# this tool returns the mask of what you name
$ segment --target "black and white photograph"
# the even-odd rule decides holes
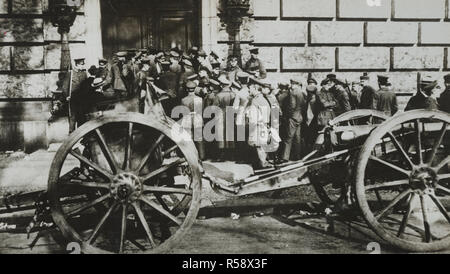
[[[197,270],[263,269],[271,266],[270,254],[450,254],[450,0],[0,0],[0,254],[182,254],[186,260],[172,260],[174,269]],[[221,260],[189,258],[200,254],[223,255]],[[252,255],[243,260],[237,255]]]

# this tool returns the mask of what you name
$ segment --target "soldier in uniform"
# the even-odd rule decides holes
[[[301,154],[301,128],[303,120],[304,115],[306,111],[306,99],[304,94],[301,89],[302,87],[300,82],[291,79],[291,85],[292,87],[288,99],[287,97],[288,102],[287,109],[286,113],[284,115],[284,119],[286,122],[286,127],[287,133],[285,138],[282,143],[282,151],[281,155],[280,164],[288,162],[291,158],[291,153],[296,160],[300,158]],[[294,146],[294,150],[292,149]]]
[[[306,153],[310,152],[316,140],[318,131],[317,118],[317,99],[318,89],[317,85],[311,83],[307,85],[306,90],[307,94],[306,98],[306,102],[307,108],[304,121],[304,131],[305,152]]]
[[[70,87],[69,96],[67,96],[67,100],[70,104],[69,109],[70,107],[71,116],[74,118],[69,120],[69,133],[73,132],[77,126],[77,122],[82,120],[83,111],[82,113],[83,104],[82,100],[77,100],[84,91],[88,88],[86,85],[88,76],[86,72],[85,65],[85,58],[75,58],[74,61],[74,68],[71,73],[71,80]]]
[[[131,88],[132,84],[131,82],[134,78],[132,69],[130,65],[126,62],[127,52],[116,52],[117,62],[111,67],[111,80],[113,84],[113,90],[118,94],[122,96],[126,96],[130,92],[129,88]]]
[[[218,62],[214,63],[211,63],[212,70],[211,77],[213,79],[217,80],[219,78],[221,70],[220,72],[220,63]]]
[[[200,160],[204,160],[206,152],[204,142],[202,137],[203,121],[202,113],[203,109],[203,99],[195,94],[195,90],[197,86],[194,82],[188,81],[186,84],[186,90],[188,95],[181,100],[181,105],[186,107],[189,109],[190,113],[182,118],[181,125],[186,131],[191,133],[191,135],[199,154]]]
[[[234,137],[232,134],[234,125],[227,121],[232,121],[233,117],[229,117],[234,113],[226,110],[227,108],[232,107],[233,103],[234,103],[235,95],[231,88],[232,83],[224,76],[220,76],[219,79],[221,89],[219,93],[218,92],[214,101],[214,105],[221,109],[221,114],[216,117],[216,129],[218,133],[217,138],[218,136],[217,148],[219,152],[219,160],[232,159],[231,150],[235,148],[234,143]]]
[[[197,71],[197,73],[201,70],[205,70],[208,74],[208,76],[211,75],[213,69],[207,57],[207,55],[205,51],[203,50],[199,50],[197,59],[199,64]]]
[[[386,115],[391,116],[395,114],[398,110],[398,107],[396,95],[392,90],[392,85],[389,81],[389,79],[387,76],[379,75],[378,78],[379,90],[377,96],[377,110],[385,113]]]
[[[193,66],[190,60],[184,58],[181,62],[182,67],[182,71],[180,75],[177,90],[177,95],[179,98],[183,98],[187,95],[185,91],[185,85],[187,82],[188,77],[195,75],[195,70],[194,72]]]
[[[96,78],[102,78],[104,81],[103,88],[106,90],[113,91],[112,82],[112,75],[111,70],[112,69],[108,68],[108,61],[105,59],[101,58],[100,60],[99,58],[98,64],[99,66],[97,70]]]
[[[247,132],[248,130],[246,126],[246,119],[245,112],[250,100],[250,96],[248,84],[249,84],[250,75],[244,72],[239,72],[237,75],[237,81],[236,85],[240,87],[235,90],[235,98],[233,104],[233,108],[236,113],[235,128],[235,136],[238,159],[237,160],[238,162],[243,163],[247,162],[248,154],[248,147],[246,141]]]
[[[188,55],[192,64],[193,64],[194,71],[197,72],[199,67],[198,55],[198,51],[199,51],[198,47],[194,46],[188,50]]]
[[[270,115],[271,107],[269,102],[263,93],[263,87],[266,85],[254,78],[249,78],[252,82],[249,88],[251,99],[250,104],[246,111],[249,125],[248,145],[254,149],[258,160],[252,163],[254,169],[264,169],[272,166],[268,161],[268,154],[266,150],[270,140]]]
[[[330,79],[335,82],[333,88],[332,86],[332,91],[334,94],[336,103],[337,103],[335,110],[336,117],[342,114],[351,110],[352,108],[351,109],[349,94],[345,87],[345,81],[340,79],[337,79],[334,74],[330,74],[332,75]]]
[[[436,93],[441,92],[434,89],[439,88],[437,81],[433,81],[432,77],[425,77],[421,81],[419,85],[419,90],[414,96],[410,98],[405,109],[405,111],[417,109],[438,110],[439,108],[438,104],[436,100],[433,96],[436,91]]]
[[[337,105],[334,94],[333,95],[332,89],[335,83],[331,79],[327,78],[321,82],[322,89],[318,92],[316,97],[317,117],[317,122],[318,130],[320,130],[327,126],[329,121],[330,121],[336,117],[335,111],[334,111]]]
[[[259,52],[259,48],[255,47],[251,47],[249,51],[251,56],[244,66],[244,71],[245,71],[251,74],[258,79],[265,79],[267,76],[267,72],[262,61],[258,58]]]
[[[444,76],[445,90],[441,93],[439,98],[438,101],[440,109],[441,110],[445,112],[450,113],[450,74],[448,74]]]
[[[370,78],[367,74],[363,74],[360,78],[362,87],[360,101],[359,108],[362,109],[371,109],[376,110],[377,106],[377,91],[369,84]]]
[[[236,76],[238,72],[242,71],[242,70],[239,66],[238,61],[238,57],[234,55],[230,55],[228,58],[228,62],[226,63],[226,67],[222,69],[226,75],[228,80],[233,81],[237,80],[236,79]]]

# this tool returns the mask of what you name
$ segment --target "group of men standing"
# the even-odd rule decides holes
[[[371,78],[366,74],[362,75],[358,81],[350,83],[340,79],[334,74],[329,74],[319,84],[314,78],[308,77],[306,85],[294,79],[281,83],[276,87],[265,81],[267,73],[263,63],[259,58],[259,49],[255,47],[250,48],[250,58],[240,67],[239,56],[230,55],[226,60],[220,60],[217,54],[213,52],[209,54],[197,47],[193,47],[185,53],[175,47],[167,52],[150,48],[139,50],[120,51],[115,54],[110,65],[106,59],[99,59],[98,67],[92,65],[86,72],[84,58],[75,58],[72,72],[69,93],[64,95],[70,103],[70,108],[75,118],[71,121],[70,130],[85,122],[84,115],[99,101],[111,98],[136,96],[140,98],[139,109],[143,114],[147,87],[149,82],[167,95],[162,103],[165,113],[178,121],[192,135],[202,160],[208,159],[221,161],[230,160],[251,163],[257,168],[266,168],[273,165],[301,159],[313,146],[320,131],[334,118],[353,109],[375,109],[392,117],[398,110],[397,99],[388,77],[383,75],[378,75],[378,88],[376,89],[369,84]],[[446,75],[444,79],[446,84],[446,89],[437,101],[432,95],[440,90],[436,80],[424,78],[416,95],[412,97],[405,110],[422,108],[427,109],[439,109],[450,112],[450,75]],[[188,114],[181,117],[174,115],[173,111],[176,106],[183,106],[189,110]],[[208,128],[215,138],[205,136],[206,128],[211,120],[214,128]],[[220,111],[210,111],[211,106]]]

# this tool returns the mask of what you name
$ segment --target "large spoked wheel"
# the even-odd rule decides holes
[[[363,215],[369,226],[383,239],[390,244],[408,251],[419,252],[427,252],[445,249],[450,247],[450,217],[448,213],[450,190],[449,148],[450,114],[436,111],[415,110],[397,115],[376,128],[366,141],[359,155],[359,161],[356,172],[356,193],[358,202]]]
[[[200,206],[201,186],[201,168],[196,149],[192,141],[176,123],[166,118],[157,118],[136,113],[108,115],[88,122],[73,133],[57,152],[52,164],[49,177],[48,191],[53,219],[67,240],[80,243],[83,253],[167,253],[182,237],[195,221]]]
[[[322,202],[330,206],[334,206],[340,204],[345,199],[347,194],[348,194],[347,183],[351,181],[353,177],[352,171],[353,167],[354,157],[353,155],[345,155],[340,159],[336,159],[336,161],[312,171],[309,177],[318,197],[319,197]],[[329,122],[330,127],[333,127],[333,131],[338,135],[339,139],[342,133],[351,130],[357,130],[358,127],[369,132],[374,126],[383,122],[388,118],[384,113],[378,111],[366,109],[359,110],[352,110],[341,115]]]

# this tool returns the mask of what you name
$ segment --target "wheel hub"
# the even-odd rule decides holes
[[[133,201],[137,199],[142,192],[142,183],[136,175],[129,173],[121,173],[116,175],[111,186],[111,190],[110,191],[112,195],[116,200],[125,201]]]
[[[410,185],[413,190],[419,190],[424,191],[428,189],[434,189],[437,182],[437,176],[436,172],[432,169],[428,167],[420,167],[418,168],[413,170],[413,171],[410,176]]]

